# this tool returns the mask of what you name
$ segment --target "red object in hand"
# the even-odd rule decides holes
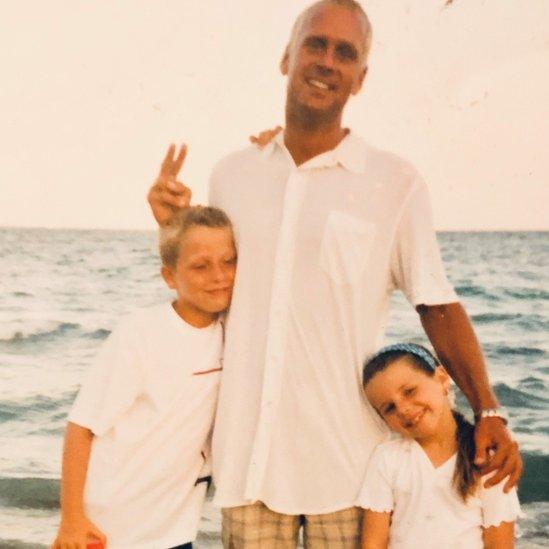
[[[87,542],[86,549],[104,549],[104,548],[103,544],[99,541],[93,541],[88,543]]]

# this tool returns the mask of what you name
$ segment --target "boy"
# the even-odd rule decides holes
[[[107,341],[94,367],[90,371],[71,410],[65,438],[61,497],[62,521],[52,549],[84,549],[92,540],[110,549],[167,549],[171,547],[193,547],[207,485],[202,480],[208,443],[214,417],[221,364],[223,329],[218,317],[230,304],[236,266],[236,254],[230,221],[222,211],[215,208],[196,206],[185,210],[160,231],[161,273],[168,286],[176,291],[177,299],[171,304],[164,304],[136,312],[123,320]]]

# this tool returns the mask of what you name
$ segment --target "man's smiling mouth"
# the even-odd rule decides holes
[[[331,90],[335,89],[335,86],[334,86],[313,78],[308,78],[310,79],[306,79],[307,84],[315,88],[325,90]]]

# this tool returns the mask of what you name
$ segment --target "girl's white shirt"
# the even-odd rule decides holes
[[[208,447],[215,413],[221,365],[222,329],[219,321],[203,329],[194,328],[180,318],[169,303],[135,312],[123,320],[106,341],[94,366],[89,370],[69,416],[69,421],[90,429],[94,434],[84,496],[87,516],[108,536],[108,549],[145,549],[169,547],[192,541],[196,535],[206,490],[206,483],[195,484],[198,478],[209,473]]]
[[[399,438],[380,444],[376,449],[369,463],[365,479],[357,505],[377,512],[392,512],[389,549],[441,549],[483,549],[482,528],[499,525],[503,522],[512,522],[522,515],[515,488],[506,495],[503,491],[504,481],[489,489],[483,487],[484,477],[473,495],[464,502],[451,483],[456,463],[456,453],[439,467],[435,467],[419,444],[413,439]]]

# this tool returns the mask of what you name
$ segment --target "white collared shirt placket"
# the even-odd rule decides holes
[[[259,500],[266,469],[277,407],[279,403],[285,357],[288,323],[288,315],[291,293],[290,289],[295,255],[296,235],[308,177],[306,170],[294,167],[287,181],[283,204],[282,218],[277,245],[275,260],[269,316],[269,328],[267,336],[266,354],[259,421],[253,447],[247,479],[246,498],[253,501]]]

